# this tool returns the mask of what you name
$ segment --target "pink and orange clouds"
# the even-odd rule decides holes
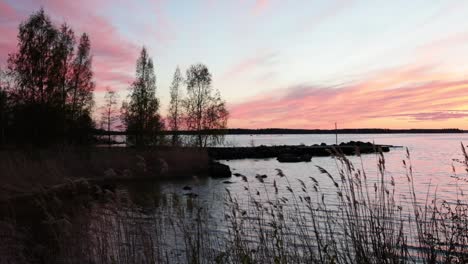
[[[425,127],[453,127],[468,128],[468,79],[460,78],[440,78],[441,75],[435,75],[430,69],[422,67],[417,69],[394,69],[381,72],[367,79],[334,87],[307,85],[300,85],[276,91],[281,96],[275,96],[275,92],[230,106],[231,114],[230,127],[239,127],[264,128],[271,127],[306,128],[330,128],[336,120],[342,127],[350,128],[365,127],[400,128]]]
[[[78,38],[81,33],[85,32],[90,36],[93,56],[93,67],[98,87],[103,87],[108,85],[117,86],[120,88],[127,85],[131,80],[130,76],[133,72],[134,66],[140,47],[123,36],[112,23],[103,17],[96,14],[96,10],[103,8],[108,8],[112,2],[106,0],[94,1],[70,1],[48,0],[43,7],[46,11],[56,23],[60,24],[65,22],[73,28]],[[16,37],[19,24],[28,17],[31,13],[19,14],[6,0],[0,0],[0,33],[2,37],[0,41],[0,57],[2,65],[6,62],[7,54],[14,52],[16,48]],[[38,10],[40,5],[29,8],[32,10]]]
[[[73,28],[77,36],[84,32],[90,34],[93,57],[93,68],[97,85],[96,93],[97,103],[107,85],[123,93],[134,78],[135,63],[142,45],[147,46],[157,66],[158,92],[162,106],[162,115],[167,108],[170,82],[176,65],[183,69],[193,63],[205,63],[213,74],[213,83],[225,98],[231,110],[230,127],[260,128],[265,127],[330,128],[336,120],[342,127],[380,127],[397,128],[420,127],[434,128],[449,127],[468,128],[468,80],[461,74],[468,69],[464,62],[468,60],[466,16],[463,12],[468,5],[463,3],[451,4],[435,2],[416,3],[339,0],[298,1],[292,2],[264,0],[220,1],[216,0],[196,1],[143,0],[139,1],[86,0],[78,1],[49,0],[0,0],[0,67],[4,67],[9,53],[14,52],[16,48],[18,25],[41,6],[57,25],[65,22]]]

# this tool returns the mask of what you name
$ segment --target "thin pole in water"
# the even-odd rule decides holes
[[[337,141],[338,136],[337,131],[337,122],[335,122],[335,133],[336,145],[338,145],[337,143],[338,139]]]

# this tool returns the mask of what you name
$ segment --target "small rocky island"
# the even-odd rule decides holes
[[[309,146],[301,145],[260,146],[252,147],[214,147],[208,148],[208,154],[211,158],[219,160],[244,159],[255,159],[276,158],[281,162],[295,162],[310,161],[311,157],[316,156],[329,156],[335,153],[341,153],[345,155],[350,155],[375,153],[380,151],[387,152],[394,146],[388,145],[379,145],[369,142],[351,141],[346,143],[342,143],[338,145],[317,144]]]

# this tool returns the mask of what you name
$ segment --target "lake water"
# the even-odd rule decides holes
[[[464,184],[453,178],[452,166],[456,167],[456,174],[461,177],[465,177],[466,173],[463,166],[453,160],[463,160],[461,143],[468,144],[468,134],[349,134],[345,135],[338,135],[338,143],[352,141],[369,141],[377,144],[402,146],[398,148],[391,148],[390,152],[385,153],[387,177],[394,176],[396,183],[402,183],[400,191],[404,195],[406,187],[406,172],[402,162],[406,156],[406,148],[410,151],[413,173],[416,192],[422,195],[426,194],[430,185],[433,189],[437,188],[438,197],[442,199],[456,198],[454,191],[458,188],[464,189]],[[332,182],[318,170],[317,166],[323,167],[333,175],[337,175],[337,167],[334,159],[330,157],[314,157],[311,162],[295,163],[281,163],[274,159],[252,159],[220,161],[230,166],[233,173],[239,173],[246,176],[249,180],[250,190],[264,190],[266,186],[271,189],[274,179],[278,180],[276,169],[281,169],[288,178],[291,186],[299,188],[299,183],[296,179],[308,180],[310,176],[318,180],[323,188],[332,188]],[[320,134],[318,135],[227,135],[225,142],[225,146],[294,145],[304,144],[309,145],[324,143],[335,144],[335,135],[329,134]],[[180,193],[182,188],[188,184],[192,188],[192,193],[199,195],[201,201],[205,200],[210,203],[221,200],[219,196],[224,196],[226,188],[235,194],[243,193],[245,184],[239,176],[228,180],[233,184],[222,183],[227,179],[213,179],[195,180],[173,183],[168,183],[162,186],[162,191]],[[377,177],[377,165],[378,157],[374,154],[362,155],[362,163],[369,178]],[[256,174],[264,174],[268,176],[265,180],[265,185],[255,180]],[[352,155],[349,159],[357,165],[361,164],[361,159]]]
[[[196,203],[206,209],[210,223],[207,231],[227,235],[225,216],[229,214],[225,206],[227,192],[231,193],[242,209],[249,210],[253,208],[251,202],[253,197],[262,203],[287,197],[291,199],[291,190],[300,195],[304,195],[303,189],[304,184],[309,193],[315,184],[311,177],[317,181],[329,209],[337,208],[337,191],[331,179],[320,171],[318,167],[324,168],[339,182],[339,165],[334,157],[313,157],[311,162],[291,163],[280,163],[275,159],[259,159],[225,160],[219,161],[230,166],[233,173],[244,175],[246,178],[234,176],[228,179],[199,178],[195,175],[189,179],[181,181],[139,185],[126,187],[132,197],[146,212],[155,217],[163,217],[161,211],[155,209],[153,199],[157,196],[171,197],[179,196],[182,202],[190,200],[187,195],[195,198]],[[468,184],[462,180],[457,180],[453,176],[463,179],[467,178],[465,166],[456,160],[464,160],[461,144],[468,145],[468,134],[349,134],[338,136],[338,142],[361,141],[378,144],[399,146],[385,153],[385,179],[388,183],[393,179],[395,183],[395,197],[404,209],[405,213],[409,215],[411,211],[407,173],[402,161],[406,158],[406,148],[410,152],[413,171],[414,188],[419,200],[423,203],[429,191],[433,195],[436,191],[438,199],[453,202],[460,198],[460,194],[468,192]],[[310,145],[324,143],[335,144],[335,135],[331,134],[321,135],[227,135],[224,146],[294,145]],[[379,159],[378,154],[366,154],[361,157],[349,156],[356,168],[365,171],[371,188],[380,176],[377,164]],[[172,249],[170,258],[182,262],[187,262],[180,259],[184,251],[181,242],[175,242],[183,236],[178,230],[170,235],[163,235],[165,244]],[[181,219],[170,212],[165,218],[169,225],[158,227],[151,222],[144,229],[147,233],[156,232],[163,233],[170,229],[173,224]],[[287,177],[279,177],[277,169],[281,170]],[[267,175],[261,182],[255,175]],[[294,211],[295,208],[285,208],[285,211]],[[312,199],[320,200],[320,196]],[[311,228],[308,221],[306,226]],[[295,203],[288,203],[293,207]]]

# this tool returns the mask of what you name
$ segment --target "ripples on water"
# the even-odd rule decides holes
[[[314,157],[310,163],[280,163],[275,159],[262,159],[226,160],[222,162],[230,166],[233,173],[237,173],[246,176],[248,182],[243,181],[241,177],[232,176],[229,184],[225,183],[226,179],[195,179],[178,182],[173,182],[155,186],[145,186],[143,190],[139,187],[130,192],[136,193],[135,198],[141,198],[141,194],[155,193],[159,196],[178,194],[183,195],[188,193],[197,195],[196,202],[206,208],[214,231],[224,235],[227,231],[225,220],[226,214],[225,207],[226,189],[236,198],[239,204],[247,210],[251,209],[251,200],[252,196],[261,201],[275,200],[284,197],[292,198],[288,186],[296,192],[301,192],[302,186],[300,181],[303,181],[308,188],[312,189],[314,184],[312,177],[318,182],[327,204],[330,210],[335,210],[338,203],[335,187],[330,179],[319,171],[317,165],[327,170],[333,176],[339,177],[338,169],[335,158],[330,157]],[[419,198],[425,199],[427,193],[437,192],[438,199],[443,200],[455,201],[460,198],[459,194],[468,192],[467,184],[452,177],[456,175],[462,178],[467,177],[463,166],[453,160],[463,160],[460,142],[468,142],[468,135],[464,134],[361,134],[357,135],[340,135],[337,143],[352,141],[369,141],[377,144],[401,146],[403,148],[392,148],[390,152],[385,153],[386,175],[388,181],[392,176],[395,181],[395,190],[398,201],[407,211],[409,203],[409,192],[405,169],[402,162],[406,158],[406,147],[411,155],[415,191]],[[226,146],[292,145],[310,145],[324,143],[331,144],[335,143],[335,135],[230,135],[226,137]],[[371,187],[378,180],[379,174],[377,165],[379,157],[373,153],[360,157],[353,156],[349,158],[357,168],[361,167],[366,173]],[[261,182],[254,177],[258,174],[264,174],[268,176]],[[277,169],[281,169],[287,178],[278,177]],[[191,187],[191,191],[182,191],[183,187],[187,185]],[[145,208],[144,198],[140,204]],[[452,172],[452,166],[456,168],[456,173]],[[319,195],[312,199],[322,199]],[[151,202],[145,206],[154,206]],[[146,208],[148,212],[155,208]],[[294,208],[284,209],[294,211]]]
[[[430,186],[433,192],[437,188],[438,198],[443,199],[456,199],[455,187],[466,191],[465,184],[453,178],[452,165],[456,167],[456,174],[461,177],[466,177],[466,173],[462,165],[452,160],[456,159],[463,160],[460,142],[468,142],[468,134],[352,134],[338,136],[339,142],[358,141],[373,142],[377,144],[401,146],[403,148],[392,148],[390,152],[385,154],[387,176],[394,176],[398,191],[404,196],[407,192],[406,172],[402,162],[406,156],[406,147],[410,151],[413,168],[415,189],[418,195],[425,196]],[[251,190],[264,190],[265,186],[254,179],[256,174],[266,174],[265,184],[269,192],[273,191],[272,186],[276,173],[276,169],[281,169],[289,179],[293,188],[299,188],[298,178],[310,183],[310,175],[318,180],[323,190],[330,190],[333,186],[330,180],[319,172],[316,166],[323,167],[333,175],[337,175],[337,167],[334,159],[330,157],[314,157],[310,163],[280,163],[275,159],[250,159],[221,161],[231,167],[232,172],[247,176]],[[335,140],[335,135],[227,135],[226,140],[226,145],[246,146],[255,145],[297,145],[301,144],[310,145],[324,143],[333,144]],[[184,182],[170,183],[162,187],[162,192],[180,193],[183,186],[188,185],[193,187],[193,192],[199,194],[199,199],[209,203],[217,201],[219,197],[224,197],[226,187],[234,194],[242,194],[245,186],[240,177],[233,176],[230,180],[233,184],[224,184],[222,179],[209,179],[200,181],[196,180]],[[377,164],[378,160],[375,154],[362,155],[362,165],[370,179],[377,177],[378,173]],[[351,155],[350,160],[357,166],[361,166],[361,159]]]

